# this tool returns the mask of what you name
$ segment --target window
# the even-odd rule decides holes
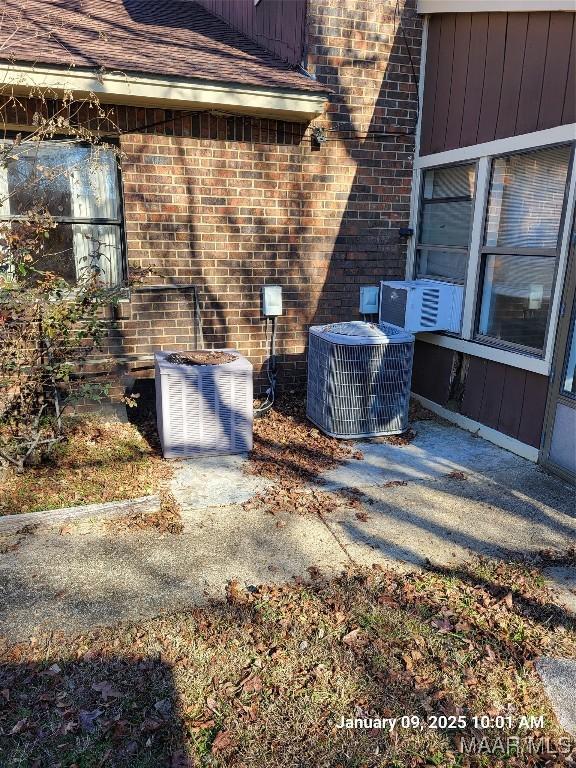
[[[571,149],[568,145],[495,158],[492,162],[492,166],[481,263],[482,284],[477,334],[492,340],[537,351],[544,350],[559,245],[560,231]]]
[[[475,164],[465,164],[426,170],[423,179],[421,215],[419,237],[417,248],[417,273],[419,277],[453,281],[462,283],[465,279],[469,253],[469,243],[472,219],[475,178]]]
[[[565,367],[563,372],[561,388],[562,394],[576,397],[576,304],[573,313],[569,339],[570,339],[566,354]]]
[[[58,224],[47,239],[42,269],[52,270],[73,285],[88,269],[98,270],[103,282],[110,287],[123,283],[122,254],[122,220],[117,167],[115,153],[111,148],[84,145],[65,141],[55,141],[15,146],[5,167],[0,166],[0,220],[17,221],[34,206],[41,206],[47,209]]]

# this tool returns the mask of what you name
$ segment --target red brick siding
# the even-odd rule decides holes
[[[311,144],[311,127],[260,119],[187,115],[159,110],[113,107],[113,121],[120,125],[128,265],[155,268],[166,281],[198,285],[207,344],[238,347],[260,371],[268,353],[260,311],[260,287],[265,283],[280,283],[284,289],[284,315],[278,320],[281,385],[290,386],[303,380],[308,325],[358,317],[359,285],[404,275],[405,247],[398,239],[398,228],[408,224],[417,94],[403,39],[398,33],[393,0],[376,4],[371,0],[310,0],[308,18],[308,67],[334,91],[325,115],[314,123],[325,128],[329,141],[317,151]],[[132,317],[117,323],[110,351],[123,354],[147,354],[157,349],[188,348],[192,342],[193,308],[185,297],[170,291],[163,295],[132,294]],[[418,67],[420,23],[411,0],[403,8],[403,25]]]

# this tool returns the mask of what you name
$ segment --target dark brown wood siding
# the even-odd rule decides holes
[[[463,356],[459,353],[423,342],[416,342],[412,387],[412,391],[441,405],[449,407],[469,418],[539,449],[541,441],[548,385],[547,377],[502,364],[472,356]]]
[[[576,39],[575,14],[567,12],[496,13],[437,14],[430,16],[426,59],[420,155],[424,155],[576,122]]]
[[[267,49],[275,53],[281,58],[293,64],[301,64],[303,56],[304,39],[307,0],[263,0],[256,6],[253,0],[197,0],[200,4],[212,13],[227,21],[230,25]]]

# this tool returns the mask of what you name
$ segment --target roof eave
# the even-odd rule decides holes
[[[71,92],[75,97],[82,98],[93,92],[102,102],[109,103],[189,110],[218,110],[235,114],[247,114],[299,122],[307,122],[321,114],[324,110],[329,91],[263,86],[187,78],[180,78],[140,73],[113,71],[103,73],[85,68],[63,68],[14,62],[0,62],[0,71],[3,90],[7,87],[21,95],[31,94],[39,88],[45,91],[52,91],[56,96]]]

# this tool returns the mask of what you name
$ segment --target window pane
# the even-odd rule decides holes
[[[60,224],[50,232],[39,267],[43,270],[50,271],[62,277],[72,285],[88,270],[97,270],[102,282],[106,285],[111,286],[119,284],[122,278],[121,270],[120,227],[113,225],[72,224]]]
[[[423,207],[420,240],[423,244],[438,245],[453,245],[468,248],[469,242],[472,213],[472,201],[464,200],[441,203],[424,203]]]
[[[463,282],[465,278],[468,259],[468,251],[462,251],[421,248],[418,255],[418,266],[417,271],[418,275],[443,279],[459,281]]]
[[[473,199],[475,179],[475,164],[467,164],[426,170],[423,179],[423,194],[419,235],[419,247],[417,270],[418,275],[443,280],[447,279],[462,282],[465,278],[473,210]],[[441,246],[449,246],[458,250],[445,249]],[[427,245],[440,247],[426,249]]]
[[[556,259],[535,256],[501,255],[487,255],[485,263],[484,283],[479,328],[481,334],[512,343],[541,350],[544,344]]]
[[[50,231],[44,254],[39,265],[40,270],[52,272],[62,277],[70,284],[74,284],[77,280],[76,265],[74,257],[72,229],[70,225],[60,225]]]
[[[427,170],[424,175],[424,200],[434,199],[466,197],[472,198],[474,190],[475,168],[474,164],[467,164]]]
[[[112,150],[96,147],[89,147],[61,142],[50,142],[35,146],[25,145],[14,149],[8,163],[7,174],[10,214],[20,216],[36,206],[46,207],[53,216],[79,218],[119,218],[119,199],[115,158]]]
[[[576,312],[575,310],[572,320],[571,339],[569,349],[567,350],[566,365],[562,386],[562,391],[572,395],[576,395]]]
[[[571,148],[569,146],[549,148],[528,153],[497,158],[493,161],[485,240],[486,246],[536,248],[556,248],[557,244]]]

